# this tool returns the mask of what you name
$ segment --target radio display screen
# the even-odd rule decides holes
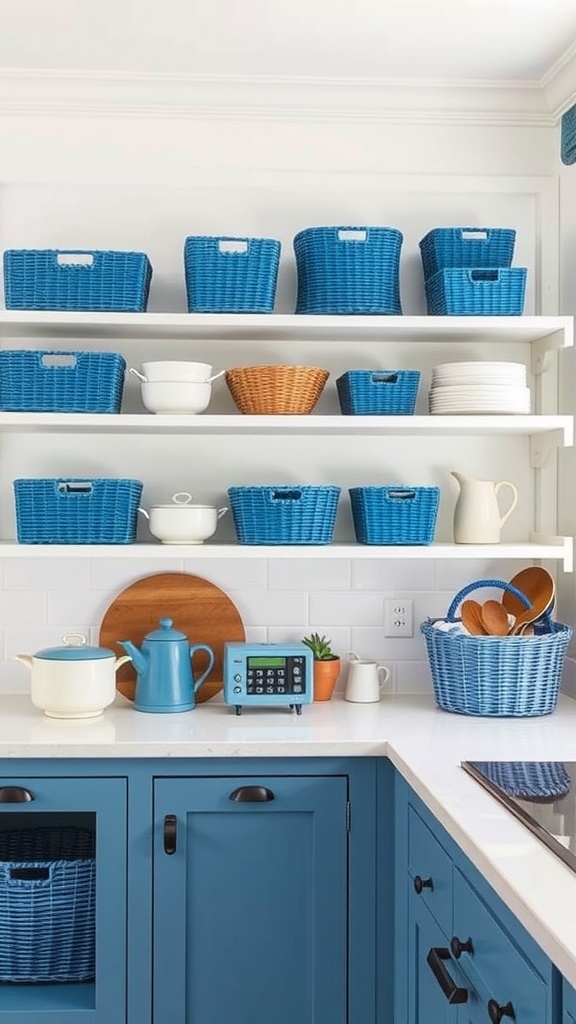
[[[280,657],[269,657],[265,656],[263,657],[248,657],[247,662],[249,668],[285,668],[286,664],[286,658]]]

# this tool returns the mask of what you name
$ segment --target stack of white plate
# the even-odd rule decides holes
[[[431,414],[449,415],[466,414],[531,414],[531,397],[527,383],[526,368],[525,364],[496,361],[471,361],[440,364],[433,369],[429,399],[429,410]]]

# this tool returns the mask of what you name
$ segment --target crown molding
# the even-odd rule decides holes
[[[112,73],[102,72],[0,69],[0,116],[50,116],[178,119],[316,121],[369,123],[409,123],[542,126],[555,124],[555,117],[541,83],[533,81],[463,81],[252,76]],[[546,85],[552,91],[556,79]]]
[[[547,105],[555,121],[559,120],[563,112],[576,102],[576,41],[562,56],[541,80],[541,87],[546,98]]]

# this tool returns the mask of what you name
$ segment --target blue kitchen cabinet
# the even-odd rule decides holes
[[[3,908],[0,929],[2,976],[0,983],[0,1024],[126,1024],[126,873],[127,785],[126,778],[54,777],[54,762],[28,764],[15,773],[16,763],[2,762],[2,769],[11,773],[0,777],[0,826],[3,854],[0,866]],[[80,950],[81,942],[83,951],[80,971],[74,965],[74,948]],[[76,874],[74,861],[72,857],[81,865]],[[79,835],[86,850],[77,845]],[[56,973],[67,980],[53,980]],[[10,951],[20,949],[16,959]],[[86,980],[73,980],[94,973]]]
[[[395,930],[397,953],[395,963],[395,991],[396,1019],[413,1024],[501,1024],[561,1024],[556,969],[452,839],[406,783],[397,775],[394,781],[396,845],[395,868],[397,883]]]
[[[565,979],[563,980],[562,995],[563,1013],[562,1020],[562,1024],[576,1024],[576,991]]]
[[[348,868],[347,806],[347,777],[289,777],[248,775],[244,777],[155,779],[154,790],[153,1023],[157,1024],[215,1024],[226,1021],[242,1024],[341,1024],[347,1022]]]

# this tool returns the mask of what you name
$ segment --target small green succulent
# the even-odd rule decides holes
[[[334,654],[331,648],[330,641],[324,636],[322,636],[318,633],[311,633],[310,636],[302,638],[302,642],[312,651],[314,659],[319,661],[330,660],[335,660],[338,656]]]

